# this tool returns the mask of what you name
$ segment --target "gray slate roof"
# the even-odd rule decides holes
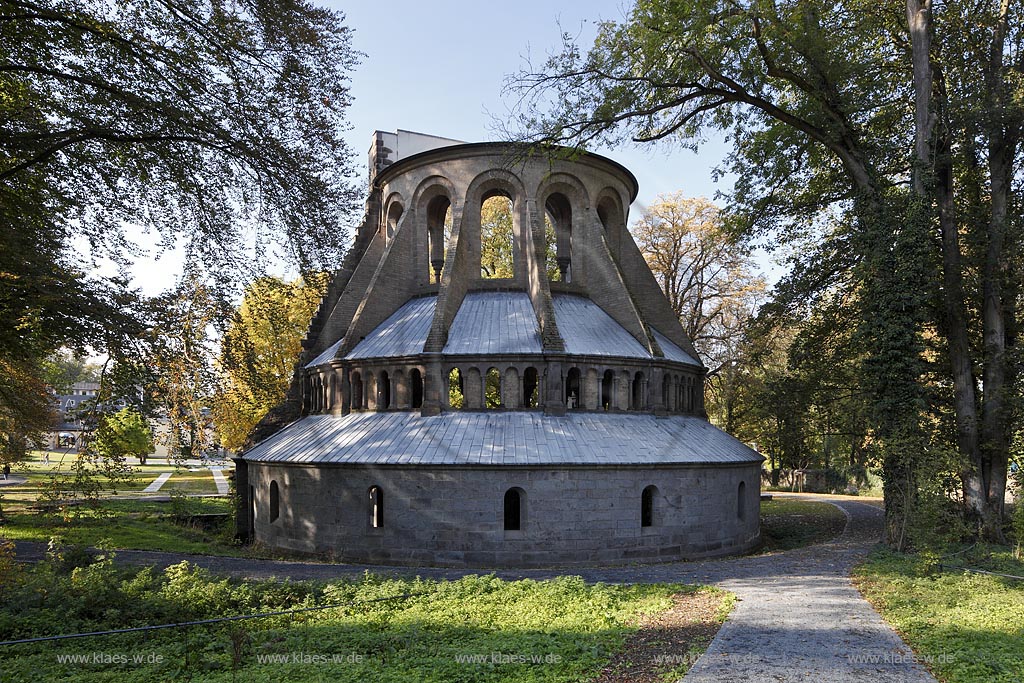
[[[443,353],[449,355],[542,354],[542,345],[536,315],[526,292],[468,292],[453,321]],[[650,359],[652,354],[590,298],[569,294],[556,294],[552,297],[557,324],[569,354]],[[415,355],[422,352],[433,319],[437,296],[432,295],[411,299],[356,345],[346,359],[380,358]],[[668,360],[700,366],[699,362],[658,332],[653,332]],[[309,368],[326,363],[336,357],[340,340],[326,349],[305,366]]]
[[[684,351],[673,342],[656,330],[652,328],[653,335],[658,344],[661,348],[664,355],[667,360],[699,366],[702,364]]]
[[[542,354],[542,345],[536,315],[529,297],[525,292],[472,292],[467,294],[449,330],[448,341],[442,353],[453,355],[468,354]]]
[[[612,356],[649,359],[652,355],[631,334],[595,303],[588,298],[569,294],[554,294],[553,301],[556,321],[568,354],[603,356]]]
[[[563,417],[547,416],[538,412],[454,412],[426,418],[414,412],[361,412],[339,417],[327,415],[306,416],[244,453],[245,460],[265,462],[361,464],[366,465],[603,465],[720,464],[761,462],[761,456],[740,441],[699,418],[691,416],[656,417],[648,414],[571,413]]]
[[[437,297],[432,295],[413,299],[409,301],[356,345],[346,358],[355,359],[414,355],[422,352],[433,318]]]

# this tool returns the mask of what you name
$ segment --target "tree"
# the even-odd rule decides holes
[[[631,229],[640,249],[686,332],[708,366],[710,376],[715,377],[735,356],[736,348],[743,335],[745,325],[753,316],[766,285],[762,277],[754,275],[748,247],[733,239],[725,230],[720,209],[706,199],[684,197],[681,192],[660,197],[645,210]]]
[[[93,440],[93,446],[98,455],[107,459],[116,459],[128,456],[138,457],[140,465],[145,465],[147,456],[154,452],[153,433],[145,418],[138,412],[130,408],[123,408],[115,413],[101,416]]]
[[[570,42],[540,70],[521,73],[512,85],[522,94],[520,123],[533,141],[574,143],[671,140],[694,147],[706,126],[730,131],[735,147],[729,163],[738,180],[730,203],[734,229],[748,235],[772,236],[780,244],[809,243],[779,291],[790,306],[838,296],[857,308],[857,337],[863,344],[862,381],[871,398],[872,435],[882,454],[889,541],[900,547],[907,544],[906,525],[916,503],[919,476],[927,476],[930,360],[926,352],[931,340],[946,364],[944,380],[955,385],[956,444],[965,464],[961,477],[966,508],[979,534],[1000,538],[1009,431],[1019,390],[1012,352],[1016,337],[1021,238],[1019,185],[1020,137],[1024,103],[1015,93],[1024,64],[1024,30],[1016,3],[946,4],[935,13],[929,0],[910,0],[905,9],[858,0],[737,3],[707,0],[684,4],[639,0],[625,23],[603,23],[593,48],[585,53]],[[980,274],[980,287],[969,287],[974,272]]]
[[[512,202],[507,198],[500,195],[485,200],[481,207],[481,278],[513,278],[514,272]]]
[[[245,296],[222,340],[219,360],[221,379],[212,413],[217,433],[223,446],[233,450],[241,448],[257,423],[284,398],[294,371],[294,361],[301,351],[301,342],[328,281],[324,275],[288,283],[278,278],[264,277],[251,284],[246,290]]]
[[[89,362],[84,354],[79,354],[67,348],[59,348],[43,360],[43,379],[49,387],[59,394],[66,394],[70,392],[74,384],[80,382],[99,382],[102,368],[98,363]]]
[[[153,234],[163,248],[179,248],[223,287],[250,281],[268,249],[286,256],[306,272],[339,262],[346,236],[339,224],[361,193],[353,183],[349,151],[341,139],[350,98],[348,73],[358,61],[341,15],[304,0],[176,3],[170,0],[112,5],[96,0],[0,0],[0,293],[0,353],[5,363],[35,373],[41,359],[62,345],[119,356],[153,325],[142,315],[149,310],[123,278],[85,275],[102,258],[124,268],[140,251],[134,235]],[[30,413],[29,407],[7,404],[9,413]],[[1,397],[24,404],[28,394]]]

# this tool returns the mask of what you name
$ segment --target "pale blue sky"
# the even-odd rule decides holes
[[[365,1],[325,0],[326,4],[345,13],[347,25],[353,29],[353,45],[366,56],[352,75],[353,102],[348,117],[353,128],[346,134],[364,183],[366,176],[366,155],[373,131],[404,129],[472,142],[494,140],[492,117],[505,115],[511,102],[502,93],[506,76],[522,68],[528,55],[535,65],[542,63],[549,53],[559,47],[562,30],[590,41],[595,33],[595,20],[622,20],[631,4],[622,0],[597,0],[553,3],[542,0],[519,0],[511,3],[396,0]],[[630,212],[631,223],[658,194],[681,191],[686,195],[714,198],[716,190],[731,189],[728,177],[714,184],[711,171],[721,163],[728,146],[716,135],[697,152],[650,145],[593,150],[622,163],[636,175],[641,190]],[[135,284],[148,294],[156,294],[173,285],[182,268],[181,253],[172,251],[158,258],[140,258],[132,269]],[[762,255],[762,269],[769,269]],[[293,278],[295,273],[279,273]]]
[[[354,128],[346,138],[360,157],[360,168],[365,170],[365,156],[373,130],[393,131],[399,128],[473,142],[492,140],[492,115],[504,116],[512,101],[501,94],[506,76],[522,68],[528,55],[537,65],[559,46],[562,30],[592,41],[597,20],[622,20],[632,3],[621,0],[593,0],[585,2],[554,2],[539,0],[520,0],[511,3],[395,0],[377,3],[331,0],[325,4],[346,13],[347,25],[354,29],[354,46],[367,55],[353,76],[352,90],[355,100],[348,116]],[[640,193],[630,217],[659,194],[681,190],[689,196],[714,197],[715,189],[730,189],[713,183],[710,174],[728,150],[719,137],[703,145],[698,155],[686,150],[631,145],[613,150],[594,149],[627,166],[639,179]]]

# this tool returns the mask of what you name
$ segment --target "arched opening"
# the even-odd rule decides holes
[[[389,242],[394,236],[397,230],[397,227],[403,212],[403,208],[401,204],[397,202],[393,202],[389,208],[386,220],[386,236]]]
[[[269,514],[271,523],[275,522],[280,517],[280,511],[279,488],[276,481],[271,481],[269,488],[269,501],[270,509]]]
[[[384,524],[384,498],[382,489],[375,485],[370,487],[369,492],[369,512],[370,526],[373,528],[381,528]]]
[[[614,374],[612,370],[606,370],[603,375],[601,385],[601,408],[606,411],[611,409],[614,405],[613,393],[614,387]]]
[[[658,491],[657,487],[653,485],[649,485],[643,489],[641,499],[641,527],[651,527],[655,526],[656,517],[655,502],[656,495]]]
[[[363,408],[364,400],[363,395],[364,395],[362,378],[360,372],[353,372],[350,379],[351,387],[351,408],[354,410],[359,410]]]
[[[422,375],[419,369],[413,369],[410,374],[411,392],[411,407],[414,409],[422,408],[424,387]]]
[[[431,199],[427,206],[428,250],[429,267],[428,276],[428,281],[440,282],[445,263],[445,254],[450,238],[452,227],[451,204],[448,196],[440,195]]]
[[[389,376],[386,371],[382,371],[379,376],[378,387],[377,410],[385,410],[390,407],[391,399],[391,384]]]
[[[741,481],[738,486],[737,495],[737,516],[740,521],[744,520],[746,515],[746,495],[745,491],[746,487],[744,481]]]
[[[605,231],[606,240],[613,254],[619,254],[622,236],[625,231],[625,221],[621,211],[614,200],[606,196],[598,202],[597,209],[598,217]]]
[[[665,410],[670,412],[672,410],[671,397],[671,382],[669,374],[664,374],[662,382],[662,403]]]
[[[460,409],[464,407],[464,389],[462,373],[459,368],[454,368],[449,372],[448,383],[448,401],[449,407],[456,409]]]
[[[581,374],[579,369],[574,367],[569,370],[567,377],[565,388],[565,405],[569,410],[580,408],[581,390]]]
[[[528,408],[535,408],[539,406],[539,388],[538,371],[535,367],[530,367],[525,370],[523,377],[523,407]]]
[[[485,407],[489,409],[499,408],[502,406],[501,383],[500,373],[497,369],[492,367],[487,372],[485,378]]]
[[[513,201],[503,193],[492,193],[484,198],[481,204],[480,217],[480,277],[486,279],[510,279],[514,277],[514,254],[515,244],[513,224]]]
[[[503,505],[504,531],[521,531],[524,525],[525,515],[525,493],[522,488],[514,487],[507,490],[504,495]]]
[[[560,193],[551,193],[545,203],[545,210],[553,229],[555,258],[558,274],[557,279],[566,282],[571,282],[572,242],[572,212],[571,205],[566,196]],[[549,245],[552,240],[548,240]]]
[[[644,409],[644,391],[643,391],[645,380],[642,372],[636,372],[632,380],[631,403],[631,409],[635,411]]]

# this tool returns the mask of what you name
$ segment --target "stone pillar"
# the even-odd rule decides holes
[[[543,375],[542,386],[544,390],[544,409],[546,414],[560,416],[566,414],[566,409],[564,393],[563,360],[560,355],[548,358]]]
[[[442,391],[445,384],[440,359],[440,354],[425,354],[425,365],[426,372],[423,378],[424,384],[424,394],[421,415],[425,417],[440,415],[442,408]]]
[[[333,412],[336,415],[348,415],[351,411],[352,393],[348,368],[338,366],[335,371],[338,377],[339,399]]]

